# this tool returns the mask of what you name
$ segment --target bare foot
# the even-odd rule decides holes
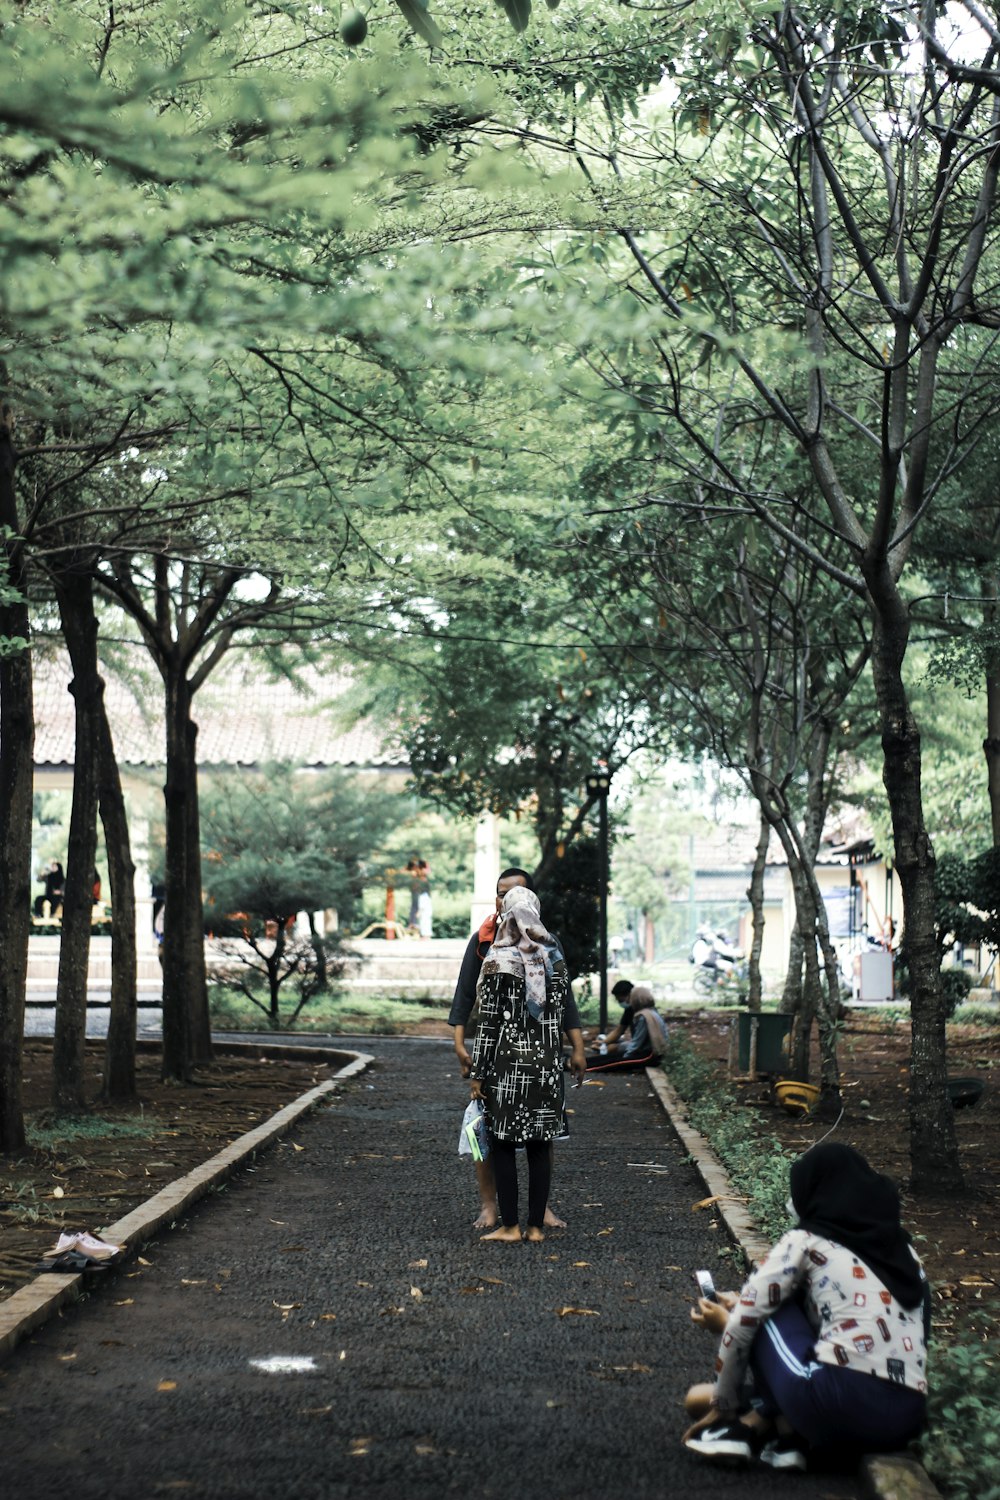
[[[557,1228],[561,1229],[567,1227],[566,1222],[556,1215],[551,1208],[547,1206],[545,1212],[543,1219],[543,1225],[548,1228]]]
[[[528,1242],[533,1243],[543,1243],[545,1236],[541,1229],[536,1226],[528,1226],[525,1237]]]
[[[521,1231],[518,1225],[509,1227],[501,1225],[490,1233],[481,1236],[481,1241],[493,1241],[509,1243],[519,1243],[521,1239]]]
[[[492,1207],[483,1206],[480,1211],[479,1215],[474,1222],[472,1227],[476,1230],[488,1230],[493,1228],[497,1223],[497,1216],[496,1209]]]

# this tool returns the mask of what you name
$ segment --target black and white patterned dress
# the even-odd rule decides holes
[[[552,1140],[564,1132],[564,1077],[561,1047],[563,1012],[569,985],[564,962],[557,963],[546,987],[547,996],[544,1017],[536,1021],[526,1005],[524,980],[500,970],[487,954],[477,988],[478,1024],[473,1048],[471,1077],[482,1083],[487,1118],[492,1133],[500,1140],[515,1142]]]

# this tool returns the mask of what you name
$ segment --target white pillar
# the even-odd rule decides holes
[[[495,910],[496,885],[500,870],[500,833],[498,820],[494,814],[486,811],[476,824],[474,868],[474,888],[471,909],[471,931],[476,931],[487,916]]]

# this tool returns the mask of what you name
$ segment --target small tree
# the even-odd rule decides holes
[[[297,1001],[286,1021],[293,1022],[305,1006],[345,964],[338,934],[320,934],[311,919],[315,911],[335,907],[341,920],[349,922],[361,899],[368,856],[384,839],[394,811],[393,797],[339,771],[305,781],[288,767],[276,766],[254,774],[241,773],[205,793],[202,818],[207,903],[212,931],[224,937],[228,960],[223,977],[266,1013],[273,1028],[281,1025],[280,992],[289,980],[296,980]],[[311,937],[301,941],[292,930],[298,912],[310,914]],[[268,999],[262,1004],[255,991],[254,975],[266,978]]]

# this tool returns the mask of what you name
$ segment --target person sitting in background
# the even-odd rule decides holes
[[[652,990],[646,986],[633,986],[629,997],[631,1012],[630,1036],[627,1042],[612,1042],[609,1036],[606,1053],[596,1052],[587,1055],[587,1073],[628,1071],[656,1065],[665,1051],[667,1042],[667,1024],[656,1010]]]
[[[700,1298],[691,1319],[723,1337],[716,1362],[717,1380],[709,1412],[684,1433],[684,1446],[701,1456],[731,1464],[754,1458],[775,1469],[806,1469],[810,1448],[873,1453],[901,1448],[921,1431],[926,1413],[929,1286],[901,1222],[898,1189],[851,1146],[822,1141],[794,1161],[790,1173],[791,1200],[799,1224],[780,1239],[738,1294],[720,1293],[718,1303]],[[755,1405],[741,1416],[742,1384],[748,1365],[754,1377]],[[688,1411],[695,1409],[704,1392],[697,1386],[688,1393]]]
[[[619,1023],[602,1037],[596,1026],[585,1028],[583,1033],[586,1044],[603,1040],[610,1045],[621,1040],[623,1034],[631,1028],[633,1012],[629,998],[634,987],[632,982],[624,978],[618,980],[611,990],[611,994],[623,1007]]]
[[[60,916],[64,894],[65,876],[60,862],[52,860],[43,876],[44,891],[36,897],[34,903],[34,915],[41,918],[45,916],[54,917]]]

